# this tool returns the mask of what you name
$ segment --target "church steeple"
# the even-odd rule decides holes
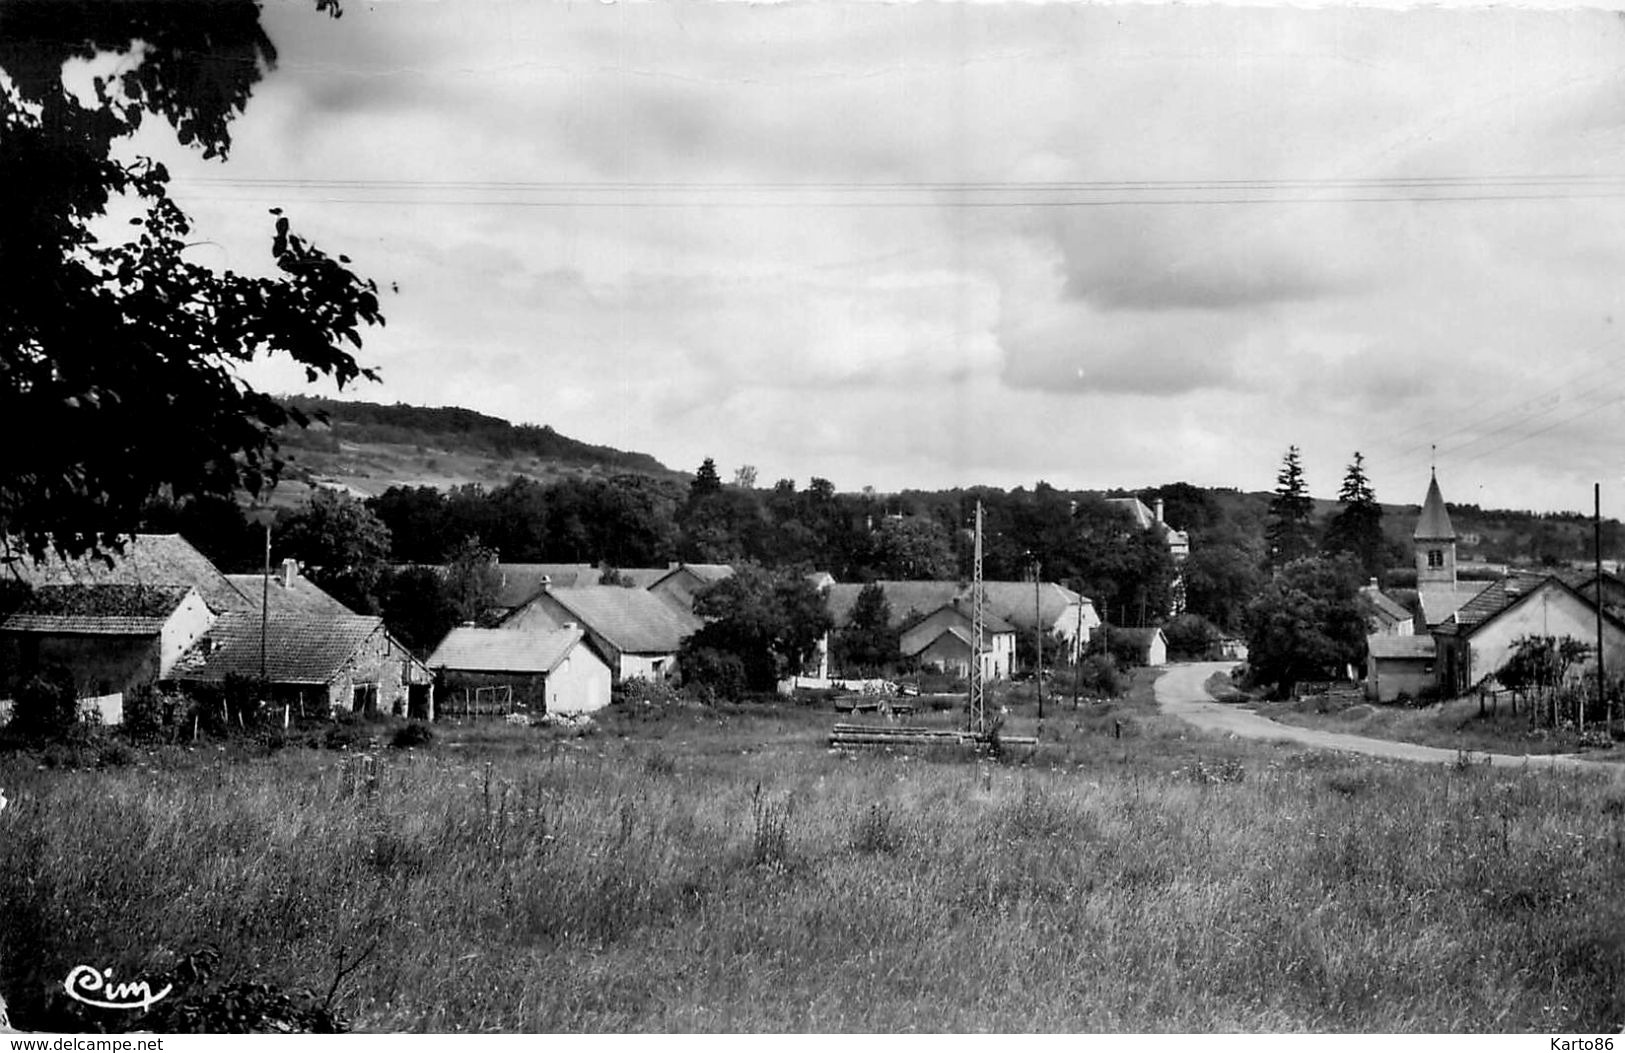
[[[1432,585],[1453,587],[1457,584],[1456,567],[1456,535],[1451,522],[1434,472],[1413,535],[1417,572],[1417,584],[1419,589]]]

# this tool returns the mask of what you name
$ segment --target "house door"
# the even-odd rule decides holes
[[[431,720],[432,716],[430,708],[430,694],[431,684],[409,684],[408,689],[408,699],[407,716],[412,719]]]
[[[372,714],[376,712],[378,703],[378,684],[358,684],[353,686],[353,698],[352,707],[353,711],[359,714]]]

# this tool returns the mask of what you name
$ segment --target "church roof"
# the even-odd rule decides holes
[[[1412,539],[1441,540],[1454,540],[1457,536],[1451,524],[1435,474],[1430,480],[1430,485]]]

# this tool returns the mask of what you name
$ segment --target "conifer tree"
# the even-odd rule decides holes
[[[1362,454],[1356,450],[1352,463],[1348,467],[1338,496],[1344,507],[1329,525],[1325,545],[1328,554],[1347,554],[1352,556],[1367,577],[1378,577],[1384,569],[1384,540],[1382,528],[1383,511],[1365,474]]]
[[[1294,445],[1289,447],[1277,478],[1278,485],[1269,507],[1267,562],[1270,566],[1278,568],[1294,560],[1313,554],[1315,547],[1312,519],[1313,502],[1307,492],[1298,448]]]

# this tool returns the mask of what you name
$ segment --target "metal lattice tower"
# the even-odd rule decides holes
[[[983,509],[979,500],[976,506],[973,551],[972,584],[972,643],[969,675],[968,730],[976,735],[986,732],[985,689],[983,667],[984,627],[983,552],[982,542],[983,528]]]

